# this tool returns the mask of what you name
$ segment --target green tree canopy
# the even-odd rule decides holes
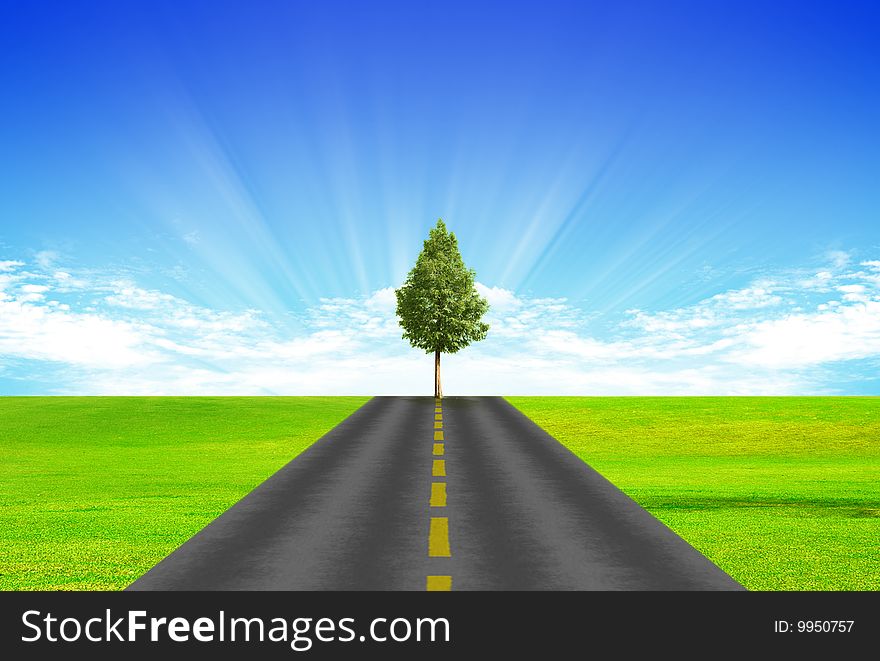
[[[435,396],[441,397],[439,361],[441,353],[455,353],[471,343],[485,338],[490,326],[481,320],[490,306],[474,287],[476,273],[464,265],[454,233],[449,232],[440,218],[426,240],[414,266],[402,287],[396,291],[397,305],[396,311],[404,330],[403,337],[414,347],[435,353]]]

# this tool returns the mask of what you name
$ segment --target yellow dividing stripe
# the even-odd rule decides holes
[[[451,557],[448,533],[448,518],[444,517],[432,517],[430,521],[430,527],[428,549],[428,553],[429,557]]]
[[[428,557],[451,557],[449,534],[448,517],[431,517],[428,544]],[[426,579],[426,591],[452,591],[452,576],[428,575]],[[446,482],[432,482],[431,486],[430,507],[447,507],[447,502]],[[435,398],[435,405],[434,440],[443,442],[441,399]],[[434,459],[432,466],[432,477],[446,477],[445,459]],[[445,452],[444,443],[436,442],[433,445],[433,456],[443,456]]]
[[[426,591],[451,591],[452,587],[452,576],[427,576],[426,587]]]
[[[433,482],[431,488],[430,507],[446,507],[447,503],[446,483],[440,482]]]

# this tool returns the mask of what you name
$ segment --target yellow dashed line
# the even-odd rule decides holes
[[[426,586],[427,591],[451,591],[452,587],[452,576],[427,576]]]
[[[446,507],[447,500],[446,487],[446,483],[442,482],[433,482],[431,488],[430,507]]]
[[[451,550],[449,540],[449,521],[447,517],[431,517],[428,542],[428,557],[451,557]],[[440,399],[436,397],[434,415],[434,441],[431,453],[436,457],[445,455],[442,408]],[[446,482],[432,480],[430,496],[430,508],[445,508],[447,504],[447,489]],[[446,575],[427,575],[426,580],[426,591],[452,591],[452,576]],[[444,459],[434,459],[432,465],[432,478],[446,478],[446,465]]]
[[[432,517],[430,521],[430,526],[428,550],[429,557],[451,557],[448,533],[448,518],[444,517]]]

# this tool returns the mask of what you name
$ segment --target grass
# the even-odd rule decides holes
[[[750,590],[880,590],[880,561],[877,554],[880,521],[880,398],[628,398],[510,397],[509,401]]]
[[[880,399],[866,398],[512,398],[511,402],[751,590],[880,590],[877,544],[880,527]],[[0,589],[122,589],[365,402],[367,398],[0,398]]]
[[[245,398],[0,398],[0,590],[110,590],[123,588],[364,403],[367,398],[345,397]]]

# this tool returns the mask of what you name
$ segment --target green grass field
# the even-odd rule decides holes
[[[509,401],[749,589],[764,590],[880,590],[880,398],[634,398],[510,397]]]
[[[0,589],[122,589],[365,402],[367,398],[344,397],[254,398],[0,398]]]
[[[511,402],[750,589],[880,589],[880,563],[877,558],[880,518],[880,399],[858,398],[509,398]],[[116,589],[123,588],[366,401],[362,398],[0,398],[0,589]]]

